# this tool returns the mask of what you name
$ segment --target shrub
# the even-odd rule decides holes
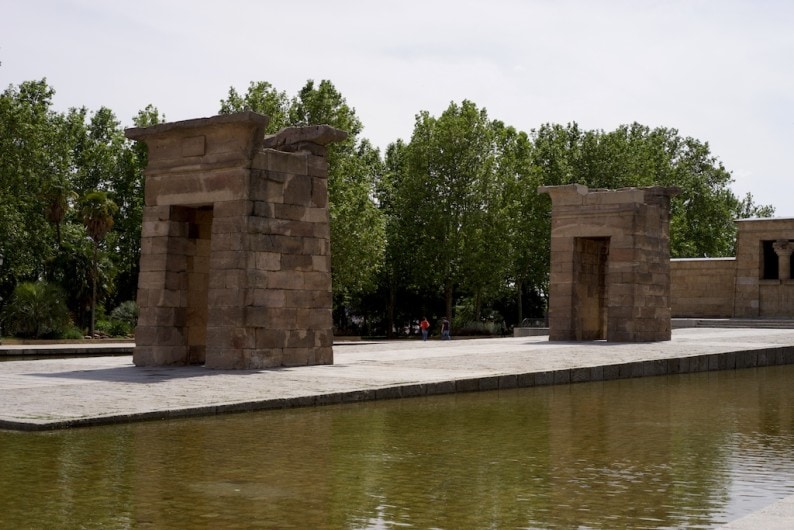
[[[29,282],[19,284],[15,289],[3,314],[3,319],[8,330],[12,335],[25,338],[60,338],[71,325],[71,321],[68,309],[66,305],[64,291],[56,284],[43,281],[33,283]]]
[[[62,338],[71,340],[78,339],[83,339],[84,335],[82,331],[74,325],[70,325],[63,333]]]
[[[134,301],[125,301],[118,306],[111,312],[110,317],[112,321],[119,321],[125,323],[127,326],[128,330],[133,330],[137,324],[137,321],[139,313],[139,309],[137,305]]]
[[[123,321],[114,319],[108,320],[103,320],[96,321],[95,326],[95,333],[111,337],[126,337],[132,335],[132,329],[128,323]]]

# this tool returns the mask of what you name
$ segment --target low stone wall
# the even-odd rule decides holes
[[[549,335],[549,327],[520,327],[516,326],[513,330],[513,336],[517,337],[540,336]]]
[[[673,317],[714,318],[733,318],[736,274],[736,258],[699,258],[697,259],[671,259],[671,304]]]

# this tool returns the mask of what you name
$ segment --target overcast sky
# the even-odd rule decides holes
[[[528,132],[544,123],[578,123],[581,128],[609,130],[631,122],[675,128],[680,134],[708,142],[713,152],[733,174],[736,195],[752,192],[757,203],[775,205],[776,215],[794,218],[794,3],[789,0],[642,1],[556,0],[443,0],[357,1],[177,0],[2,0],[0,23],[0,88],[46,77],[55,91],[55,110],[64,111],[70,107],[111,108],[125,127],[146,104],[153,104],[171,121],[215,115],[232,85],[243,94],[251,81],[267,81],[291,97],[310,79],[331,81],[364,123],[363,135],[381,149],[399,138],[410,140],[415,115],[423,109],[438,117],[452,101],[468,99],[488,111],[489,117]]]

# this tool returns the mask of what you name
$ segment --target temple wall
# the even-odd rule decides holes
[[[674,317],[713,318],[794,318],[794,285],[791,256],[794,246],[794,219],[780,218],[742,219],[735,221],[737,227],[736,258],[671,259],[671,273],[672,313]]]
[[[674,317],[689,318],[729,318],[733,316],[736,268],[736,258],[730,258],[702,259],[671,259],[671,299],[672,313]]]

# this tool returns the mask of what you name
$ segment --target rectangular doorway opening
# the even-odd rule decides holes
[[[574,335],[576,340],[607,340],[607,284],[606,280],[610,239],[606,237],[598,238],[574,238],[573,289],[573,304],[572,311],[573,315]]]
[[[187,302],[185,335],[187,342],[187,358],[185,364],[204,364],[206,356],[206,347],[208,312],[209,273],[210,269],[211,239],[213,212],[212,206],[203,206],[195,208],[186,208],[187,230],[186,260],[187,286]]]

